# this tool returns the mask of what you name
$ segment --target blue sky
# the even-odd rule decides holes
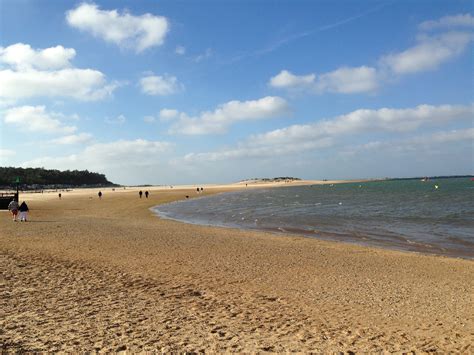
[[[471,1],[128,1],[58,1],[0,0],[0,165],[68,169],[87,169],[104,173],[114,182],[125,184],[165,184],[231,182],[253,177],[294,176],[309,179],[336,179],[432,175],[469,174],[473,172],[473,58],[474,20]]]

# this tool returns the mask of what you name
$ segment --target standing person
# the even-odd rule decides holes
[[[99,199],[103,198],[102,197],[102,192],[100,191],[99,190],[98,195]]]
[[[61,199],[62,195],[60,192],[58,195],[59,199]]]
[[[143,193],[140,189],[139,194],[140,200],[142,197],[142,195]]]
[[[29,209],[25,201],[23,201],[19,208],[20,214],[20,221],[27,221],[27,216]]]
[[[19,206],[18,202],[14,199],[9,203],[8,208],[8,209],[11,213],[13,218],[13,221],[17,221],[17,218]]]
[[[200,188],[201,194],[203,191],[203,187]]]
[[[197,186],[197,192],[199,195],[200,190],[199,186],[198,188]]]
[[[145,197],[148,198],[149,194],[149,192],[147,191],[145,191]]]

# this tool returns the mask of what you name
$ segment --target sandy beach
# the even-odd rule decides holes
[[[60,201],[55,193],[20,195],[30,206],[30,222],[13,223],[7,211],[0,211],[0,342],[2,350],[13,351],[215,351],[256,352],[265,351],[340,352],[446,352],[474,353],[474,324],[473,319],[474,261],[408,253],[271,233],[191,225],[158,218],[148,209],[155,205],[197,195],[194,186],[181,187],[143,188],[152,192],[149,199],[138,199],[137,188],[102,189],[104,196],[99,200],[95,189],[64,192]],[[231,186],[205,186],[204,195],[243,188],[242,183]]]

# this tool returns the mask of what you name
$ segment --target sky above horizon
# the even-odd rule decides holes
[[[85,169],[106,174],[109,180],[122,184],[189,184],[233,182],[255,177],[293,176],[306,179],[346,179],[470,174],[474,172],[474,139],[473,58],[474,20],[471,1],[251,1],[247,0],[217,1],[68,1],[0,0],[0,166],[42,167],[63,170]]]

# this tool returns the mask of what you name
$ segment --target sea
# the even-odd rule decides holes
[[[469,178],[449,178],[423,181],[419,180],[389,180],[351,183],[270,188],[248,189],[236,192],[230,192],[175,202],[154,207],[153,210],[161,217],[194,224],[261,230],[385,248],[474,259],[474,182]]]

